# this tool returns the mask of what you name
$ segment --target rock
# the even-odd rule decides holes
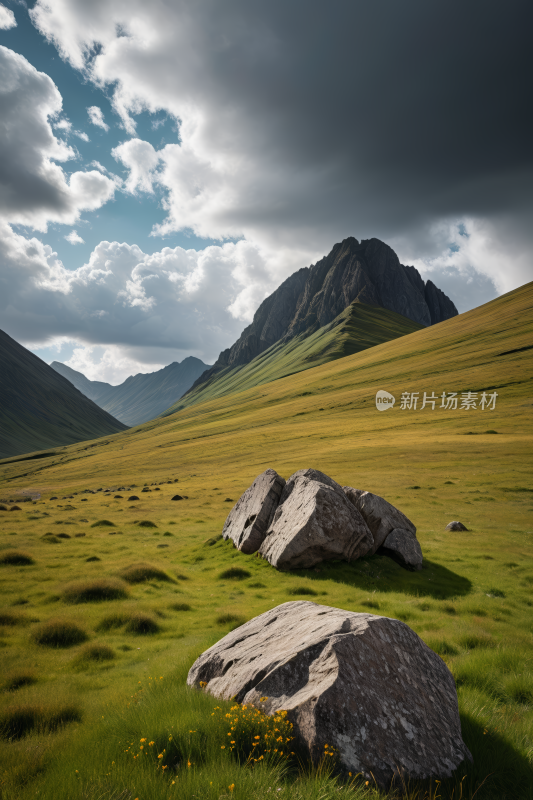
[[[355,774],[362,773],[369,782],[375,778],[380,787],[386,789],[397,775],[403,780],[448,777],[470,753],[462,739],[454,679],[445,664],[406,624],[394,619],[336,609],[304,601],[285,603],[258,616],[231,632],[199,657],[188,674],[187,685],[199,687],[201,682],[207,684],[205,690],[217,697],[257,707],[269,715],[285,709],[294,727],[297,740],[315,764],[321,759],[326,744],[337,749],[342,768]]]
[[[139,499],[139,497],[134,495],[135,496],[130,496],[128,499],[128,501],[138,501]]]
[[[312,567],[324,560],[334,559],[353,560],[366,554],[373,545],[373,537],[361,514],[348,499],[339,484],[318,470],[307,469],[298,471],[289,478],[281,495],[280,502],[259,553],[275,567],[282,570]]]
[[[461,522],[457,521],[452,521],[446,526],[445,530],[452,531],[468,531],[468,530]]]
[[[286,481],[274,470],[269,468],[259,475],[248,489],[242,495],[229,514],[223,528],[222,535],[225,540],[232,539],[236,548],[247,554],[251,554],[257,551],[262,544],[279,503],[280,497]]]
[[[178,494],[171,498],[172,501],[178,501],[184,499],[184,497]]]
[[[390,557],[403,567],[412,571],[417,571],[422,569],[423,557],[420,545],[415,535],[410,530],[399,528],[395,528],[387,537],[383,545],[379,548],[378,553]]]
[[[411,531],[416,537],[416,527],[404,514],[383,498],[372,493],[345,486],[343,490],[348,498],[361,513],[372,533],[375,541],[369,554],[374,554],[384,543],[389,534],[396,528]]]

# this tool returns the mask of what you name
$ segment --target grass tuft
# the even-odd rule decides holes
[[[169,605],[169,609],[176,611],[191,611],[192,607],[187,603],[181,603],[175,602],[177,603],[172,603]]]
[[[37,679],[36,675],[33,671],[25,669],[21,669],[13,671],[6,676],[3,686],[5,691],[15,691],[22,687],[32,685],[36,683]]]
[[[64,648],[79,644],[87,640],[88,636],[85,630],[76,623],[72,621],[63,619],[52,619],[38,626],[33,633],[33,639],[37,644],[49,647]]]
[[[233,624],[233,627],[237,627],[245,623],[247,621],[242,616],[231,614],[233,613],[227,613],[220,615],[216,619],[216,624],[221,625]]]
[[[71,704],[47,706],[39,705],[21,704],[6,708],[0,715],[0,736],[5,739],[19,739],[32,732],[47,734],[54,732],[70,722],[81,721],[81,712],[78,706]]]
[[[17,550],[11,550],[0,553],[0,564],[18,566],[30,565],[35,563],[33,558],[28,553]]]
[[[90,528],[101,527],[116,527],[114,523],[108,520],[104,519],[95,522],[91,524]]]
[[[303,586],[298,587],[289,587],[287,590],[287,594],[295,596],[318,596],[318,592],[313,589],[309,587]]]
[[[225,570],[219,574],[218,578],[221,580],[231,579],[232,580],[241,580],[246,579],[252,577],[250,572],[241,568],[237,567],[232,567]]]
[[[75,659],[75,664],[80,665],[105,662],[113,660],[115,657],[115,653],[112,648],[107,645],[98,643],[89,643],[81,648]]]
[[[138,527],[147,528],[155,528],[159,527],[152,521],[148,520],[142,520],[137,523]]]
[[[89,580],[74,582],[67,585],[63,590],[63,598],[66,602],[73,603],[79,603],[96,602],[120,599],[124,599],[128,593],[126,585],[122,581],[115,578],[101,578],[94,580]]]
[[[139,583],[151,580],[172,581],[172,578],[163,570],[148,563],[142,562],[141,563],[133,564],[121,570],[120,575],[124,580],[130,583]]]
[[[119,612],[108,615],[102,619],[96,629],[100,631],[107,631],[118,628],[124,627],[127,632],[139,634],[153,634],[158,632],[160,628],[157,622],[148,613],[140,612]]]

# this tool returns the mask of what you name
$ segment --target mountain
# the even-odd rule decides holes
[[[301,333],[289,340],[281,340],[244,365],[223,368],[212,374],[210,379],[200,382],[165,412],[162,416],[166,416],[191,405],[238,392],[285,377],[336,359],[353,354],[382,343],[421,330],[423,326],[395,312],[358,302],[352,302],[335,320],[310,334]]]
[[[181,363],[175,362],[153,373],[130,376],[122,384],[115,386],[102,382],[89,380],[86,376],[57,361],[51,364],[52,368],[72,383],[76,388],[102,408],[128,426],[135,426],[156,417],[179,399],[210,366],[195,357],[187,357]]]
[[[353,301],[375,306],[400,314],[421,326],[433,325],[457,315],[458,311],[452,301],[430,281],[424,282],[415,267],[402,265],[393,249],[376,238],[359,241],[352,236],[334,246],[331,252],[314,265],[300,269],[280,285],[258,308],[251,323],[232,347],[223,351],[211,369],[205,372],[192,386],[192,390],[211,381],[222,369],[247,364],[278,342],[286,342],[298,336],[311,334],[335,320]]]
[[[127,427],[91,401],[48,365],[1,330],[0,333],[0,459],[38,450],[75,443],[124,431]]]

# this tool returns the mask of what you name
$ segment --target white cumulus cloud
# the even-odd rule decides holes
[[[105,123],[103,112],[98,106],[92,106],[87,108],[88,115],[91,123],[96,126],[101,128],[107,132],[110,126]]]
[[[2,4],[0,4],[0,29],[7,30],[17,26],[16,18],[13,12]]]
[[[0,150],[3,154],[0,169],[0,215],[4,221],[30,226],[37,230],[45,231],[49,222],[72,224],[78,219],[81,211],[98,208],[114,196],[115,182],[97,171],[75,172],[68,179],[59,163],[76,157],[75,151],[55,135],[51,123],[62,111],[62,98],[56,86],[48,76],[38,71],[22,56],[0,45]],[[60,130],[69,131],[60,120]]]
[[[83,244],[84,242],[83,238],[78,234],[76,230],[72,230],[69,234],[64,237],[70,244],[74,245],[79,244]]]

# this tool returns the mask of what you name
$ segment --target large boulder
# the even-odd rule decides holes
[[[422,568],[423,558],[421,547],[415,535],[409,530],[399,528],[395,528],[387,537],[383,545],[379,548],[378,553],[389,557],[406,569],[413,571],[417,571]]]
[[[359,511],[373,534],[374,542],[370,554],[374,554],[384,543],[389,534],[395,529],[409,530],[416,537],[416,527],[404,514],[383,498],[370,492],[355,489],[346,485],[343,490],[348,498]]]
[[[340,485],[321,472],[311,469],[304,469],[296,472],[289,478],[281,495],[280,502],[266,536],[259,550],[260,554],[278,569],[283,570],[311,567],[325,560],[333,559],[354,560],[366,554],[372,547],[374,542],[372,534],[360,513],[347,498]]]
[[[213,696],[252,705],[270,715],[285,709],[293,725],[298,743],[315,763],[321,759],[326,744],[337,748],[342,768],[353,773],[362,773],[386,789],[396,776],[404,780],[448,777],[470,753],[462,739],[454,679],[446,665],[406,624],[394,619],[346,611],[303,601],[285,603],[251,620],[230,633],[200,656],[189,671],[187,684],[199,687],[201,683]]]
[[[256,478],[252,485],[244,492],[231,511],[226,520],[222,533],[224,540],[232,539],[236,548],[247,554],[252,554],[258,550],[264,539],[278,505],[286,481],[274,470],[269,468]]]

